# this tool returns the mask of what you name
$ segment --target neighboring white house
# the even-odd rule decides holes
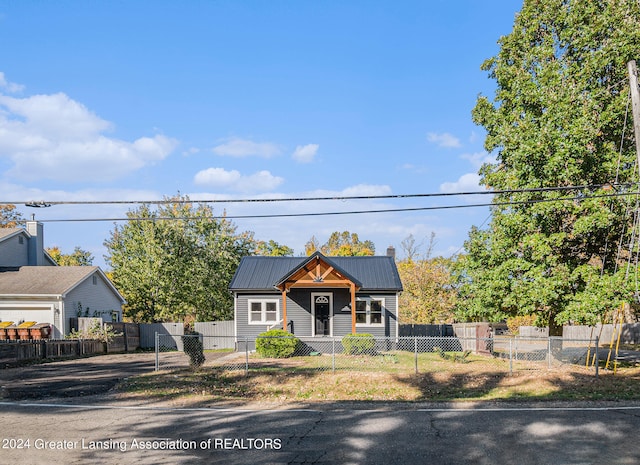
[[[47,323],[53,326],[52,338],[60,338],[70,332],[70,318],[81,316],[100,316],[105,321],[121,321],[124,299],[98,266],[57,266],[43,248],[43,225],[31,220],[25,228],[0,228],[0,321],[34,321],[38,323]]]

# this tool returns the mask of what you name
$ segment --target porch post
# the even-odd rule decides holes
[[[352,328],[352,334],[356,334],[356,308],[355,289],[355,285],[354,283],[350,283],[351,301],[351,306]]]
[[[282,304],[283,314],[282,312],[283,318],[283,330],[287,331],[287,304],[286,285],[282,292]]]

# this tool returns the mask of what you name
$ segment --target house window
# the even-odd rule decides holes
[[[356,301],[356,324],[370,326],[384,326],[384,321],[383,319],[384,299],[367,298],[363,298]]]
[[[273,324],[278,322],[279,308],[279,300],[251,300],[248,302],[249,306],[249,324]]]
[[[367,311],[367,301],[363,300],[359,300],[357,301],[356,302],[356,323],[359,324],[365,324],[367,323],[367,319],[366,315]]]

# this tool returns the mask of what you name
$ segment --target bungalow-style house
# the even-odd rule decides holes
[[[351,333],[370,333],[377,337],[396,337],[398,333],[398,298],[402,288],[392,247],[386,256],[328,257],[318,252],[308,257],[285,257],[253,256],[243,257],[229,287],[234,296],[235,332],[237,338],[246,337],[252,338],[265,331],[274,328],[284,328],[299,337],[312,337],[341,336]]]
[[[81,316],[100,316],[105,321],[121,321],[124,299],[98,266],[58,266],[43,248],[43,225],[34,221],[28,221],[25,228],[0,228],[0,321],[11,321],[16,324],[23,321],[33,321],[52,325],[52,338],[60,338],[70,332],[70,318]]]

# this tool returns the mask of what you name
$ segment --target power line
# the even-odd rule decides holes
[[[162,217],[158,216],[140,217],[106,218],[48,219],[40,219],[39,222],[97,222],[108,221],[112,222],[129,221],[156,221],[179,220],[212,219],[257,219],[329,216],[385,213],[408,212],[455,209],[485,207],[510,206],[517,206],[566,201],[582,201],[592,199],[608,198],[638,195],[638,192],[618,192],[588,196],[581,195],[569,197],[534,199],[519,201],[512,201],[438,206],[360,210],[325,212],[296,213],[284,214],[242,215],[179,216]]]
[[[484,195],[495,195],[579,190],[618,189],[624,189],[636,186],[640,183],[608,183],[598,184],[573,186],[561,186],[533,188],[474,191],[468,191],[440,193],[397,194],[375,195],[346,196],[302,197],[274,198],[215,199],[179,199],[167,198],[160,200],[133,200],[55,201],[42,200],[36,201],[0,201],[0,204],[24,205],[33,208],[61,205],[97,205],[120,204],[125,205],[146,204],[150,205],[173,204],[185,204],[196,203],[200,204],[217,203],[264,203],[338,200],[342,201],[353,200],[366,200],[399,199]]]

